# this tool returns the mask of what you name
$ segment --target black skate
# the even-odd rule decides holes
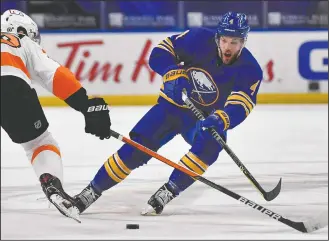
[[[146,216],[152,216],[161,214],[166,204],[167,204],[176,197],[168,184],[166,183],[154,194],[151,197],[148,202],[148,207],[144,209],[141,213],[141,215]]]
[[[78,208],[74,205],[74,199],[67,194],[66,194],[59,179],[56,177],[48,173],[44,173],[39,178],[43,191],[50,202],[65,216],[71,218],[80,223],[82,222],[79,219],[79,212]]]
[[[101,193],[99,193],[93,188],[91,184],[90,184],[84,189],[83,189],[81,193],[77,195],[74,196],[75,204],[81,213],[83,212],[93,203],[101,196]]]

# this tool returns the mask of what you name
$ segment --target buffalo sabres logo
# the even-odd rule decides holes
[[[206,71],[200,68],[191,68],[187,70],[187,72],[193,84],[193,88],[192,92],[191,97],[194,101],[204,106],[208,106],[211,105],[218,99],[219,93],[218,89],[210,74]]]

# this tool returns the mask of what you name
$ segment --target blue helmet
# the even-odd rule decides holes
[[[223,15],[223,17],[219,23],[216,32],[216,36],[218,37],[222,35],[226,36],[243,38],[247,38],[248,34],[250,30],[250,26],[249,26],[246,14],[241,13],[229,12]]]

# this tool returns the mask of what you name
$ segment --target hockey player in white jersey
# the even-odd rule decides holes
[[[49,125],[39,101],[36,91],[32,88],[31,84],[39,84],[60,99],[65,101],[72,108],[82,113],[85,119],[85,131],[102,139],[109,139],[111,122],[107,103],[101,98],[88,98],[86,91],[81,85],[70,70],[48,57],[40,45],[40,37],[37,25],[30,17],[18,10],[7,10],[1,17],[1,126],[6,132],[14,143],[21,144],[41,184],[42,189],[49,201],[64,215],[78,220],[78,213],[73,200],[63,189],[63,170],[60,149],[56,141],[48,130]]]

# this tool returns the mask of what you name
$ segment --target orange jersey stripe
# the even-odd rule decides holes
[[[61,66],[59,67],[58,67],[54,75],[53,82],[53,94],[62,100],[65,100],[82,87],[80,83],[76,78],[72,72],[67,68],[62,66]]]
[[[22,71],[30,78],[30,75],[26,66],[21,58],[10,53],[6,52],[1,52],[1,66],[11,66],[21,70]]]
[[[40,146],[34,151],[32,157],[31,162],[32,164],[34,160],[37,156],[37,155],[43,151],[47,150],[52,151],[59,155],[60,157],[61,155],[59,150],[56,146],[52,145],[44,145]]]

